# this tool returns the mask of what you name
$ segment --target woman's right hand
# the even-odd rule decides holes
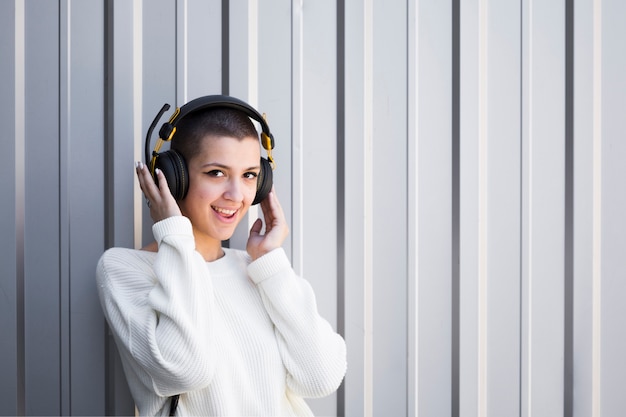
[[[146,165],[141,162],[136,162],[136,171],[140,187],[144,195],[149,208],[151,217],[155,223],[170,217],[183,215],[176,201],[172,195],[167,184],[167,180],[161,170],[156,169],[155,173],[157,176],[159,186],[156,185]]]

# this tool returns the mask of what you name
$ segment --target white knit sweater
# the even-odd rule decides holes
[[[314,294],[308,282],[295,275],[283,250],[277,249],[251,263],[246,252],[226,249],[224,257],[208,264],[195,249],[191,225],[187,217],[177,216],[155,223],[153,233],[159,245],[158,253],[112,247],[102,255],[97,268],[98,287],[103,311],[114,335],[131,391],[140,415],[168,415],[170,396],[181,393],[176,415],[218,416],[283,416],[312,415],[302,397],[325,397],[337,389],[346,371],[346,350],[344,341],[318,313]]]

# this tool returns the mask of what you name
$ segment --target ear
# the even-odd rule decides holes
[[[271,163],[267,159],[260,157],[260,167],[261,167],[257,181],[257,192],[254,200],[252,205],[258,204],[266,198],[272,188],[273,182],[273,173]]]

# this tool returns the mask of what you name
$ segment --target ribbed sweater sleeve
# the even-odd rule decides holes
[[[146,378],[142,381],[162,397],[195,390],[208,386],[214,371],[212,333],[213,290],[204,259],[196,250],[190,222],[185,216],[170,217],[153,225],[153,233],[159,245],[154,264],[143,269],[128,268],[121,253],[114,248],[106,252],[99,262],[97,273],[105,315],[117,338],[118,347],[130,355],[139,366],[135,371]]]
[[[346,347],[343,338],[334,331],[328,322],[319,315],[313,290],[308,282],[295,274],[283,249],[279,248],[252,262],[248,267],[249,276],[258,287],[265,307],[274,325],[280,353],[288,373],[287,385],[295,393],[303,397],[322,397],[330,394],[338,388],[346,372]]]

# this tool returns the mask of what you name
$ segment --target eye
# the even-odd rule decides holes
[[[225,176],[224,172],[220,170],[212,170],[205,173],[205,174],[211,177],[216,177],[216,178]]]
[[[256,179],[258,176],[259,175],[255,172],[248,172],[244,173],[244,178],[249,179]]]

